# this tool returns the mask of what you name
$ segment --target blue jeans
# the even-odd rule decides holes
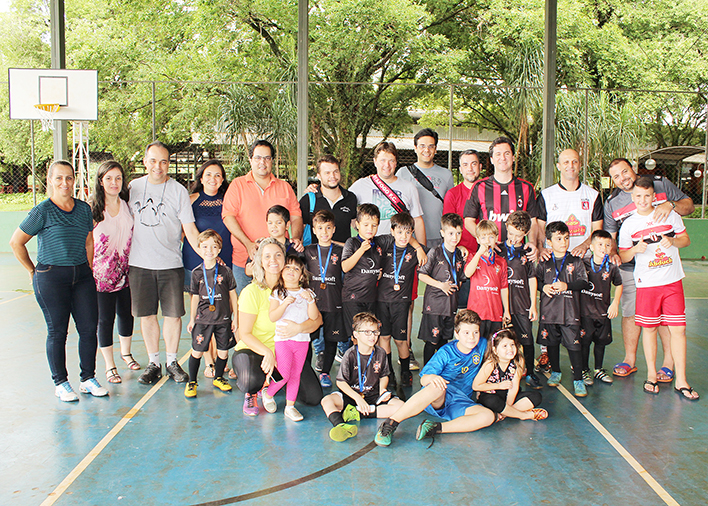
[[[236,290],[238,295],[240,295],[241,291],[252,282],[252,278],[245,274],[245,268],[234,265],[232,269],[233,274],[237,284]]]
[[[38,263],[33,278],[33,286],[37,301],[44,314],[48,332],[46,346],[47,357],[53,380],[56,386],[68,380],[66,365],[66,343],[70,316],[73,317],[79,337],[78,348],[81,373],[80,378],[83,382],[95,376],[95,370],[97,346],[97,325],[98,321],[97,294],[93,274],[87,263],[76,266],[55,266]]]

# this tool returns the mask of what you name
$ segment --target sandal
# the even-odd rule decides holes
[[[615,365],[613,369],[613,375],[620,377],[626,377],[637,371],[637,368],[632,366],[625,362],[623,362]]]
[[[229,369],[228,374],[229,379],[230,379],[234,380],[238,378],[238,376],[235,371]]]
[[[207,378],[214,378],[215,376],[215,369],[213,364],[207,364],[205,368],[204,375]]]
[[[140,364],[135,360],[131,353],[125,355],[121,354],[121,357],[123,360],[127,365],[129,369],[134,370],[140,370],[141,368]]]
[[[106,370],[106,378],[109,383],[116,384],[122,383],[122,379],[118,373],[117,369],[118,368],[114,367],[113,368]]]
[[[667,367],[661,367],[657,372],[657,382],[664,383],[671,383],[674,378],[674,371]]]
[[[680,388],[674,388],[675,392],[680,395],[684,398],[690,401],[695,401],[699,400],[699,395],[693,388],[689,387],[682,387]],[[695,393],[695,398],[694,396]]]
[[[542,408],[535,408],[531,410],[533,414],[533,420],[543,420],[547,418],[548,416],[548,411]]]
[[[652,382],[648,380],[646,380],[643,384],[643,388],[644,392],[649,394],[656,395],[659,393],[659,387],[657,382]]]

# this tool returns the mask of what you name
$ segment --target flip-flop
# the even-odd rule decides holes
[[[542,408],[534,408],[533,410],[532,408],[533,416],[533,420],[543,420],[547,418],[548,416],[548,411]]]
[[[661,367],[657,372],[657,381],[661,383],[671,383],[674,378],[674,371],[667,367]]]
[[[692,394],[697,394],[693,388],[689,387],[683,387],[679,388],[674,388],[675,392],[680,395],[687,400],[691,401],[695,401],[699,400],[700,396],[694,397],[693,399]]]
[[[643,391],[646,393],[653,395],[657,395],[659,392],[659,387],[657,382],[652,382],[648,380],[646,380],[643,385]]]
[[[637,368],[629,365],[628,363],[623,362],[615,365],[613,369],[613,375],[620,377],[626,377],[637,371]]]

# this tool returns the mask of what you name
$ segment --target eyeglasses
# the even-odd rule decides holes
[[[361,333],[367,336],[368,337],[379,337],[381,333],[377,330],[356,330],[355,332]]]
[[[273,157],[271,156],[266,156],[254,155],[253,158],[256,162],[264,161],[265,162],[269,162],[273,160]]]

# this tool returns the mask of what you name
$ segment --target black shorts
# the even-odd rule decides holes
[[[217,350],[225,351],[233,348],[236,344],[234,336],[231,327],[231,322],[214,325],[195,324],[192,330],[192,348],[194,351],[205,352],[208,350],[210,341],[213,335],[216,342]]]
[[[386,336],[391,336],[394,340],[401,341],[407,341],[408,314],[410,306],[410,301],[385,302],[379,301],[377,304],[377,316],[381,321],[381,335]]]
[[[346,333],[347,339],[353,337],[352,320],[355,315],[361,312],[369,312],[376,315],[376,302],[348,302],[343,301],[342,305],[343,311],[344,328]]]
[[[329,342],[343,342],[347,341],[349,337],[344,327],[342,311],[338,312],[321,312],[323,320],[322,330],[324,339]],[[313,341],[319,336],[319,329],[310,335]]]
[[[585,318],[581,317],[580,334],[581,342],[587,342],[587,345],[594,343],[597,345],[609,345],[612,341],[612,327],[611,320],[608,318],[599,319]]]
[[[157,315],[159,306],[163,316],[168,317],[181,318],[185,314],[183,293],[184,273],[184,268],[160,270],[144,269],[131,266],[129,272],[129,281],[131,289],[131,301],[132,313],[135,318]]]
[[[502,322],[498,322],[487,320],[482,320],[480,327],[480,337],[487,338],[485,339],[490,339],[493,334],[498,331],[502,329]]]
[[[454,335],[454,316],[448,316],[428,314],[424,313],[422,316],[418,337],[421,340],[435,344],[450,341]]]
[[[529,320],[528,316],[523,314],[511,314],[511,320],[513,329],[520,343],[524,346],[533,346],[533,332],[532,327],[533,323]]]
[[[540,324],[537,339],[538,344],[544,346],[558,346],[561,344],[570,351],[581,351],[580,338],[580,325]]]

